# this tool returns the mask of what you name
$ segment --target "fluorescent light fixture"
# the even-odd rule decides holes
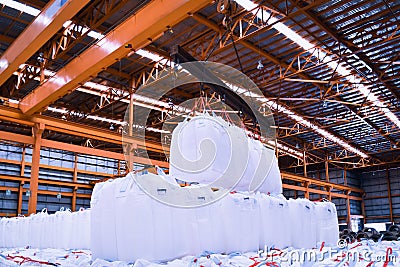
[[[331,134],[327,131],[310,122],[302,117],[296,114],[292,111],[281,105],[273,101],[268,99],[263,96],[252,93],[245,89],[240,87],[234,86],[224,81],[224,83],[234,91],[239,94],[241,94],[252,97],[258,101],[270,107],[271,109],[276,110],[285,114],[290,118],[306,127],[311,129],[331,141],[343,147],[347,150],[360,156],[364,158],[368,158],[368,155],[350,145],[344,141],[337,137]]]
[[[353,75],[350,75],[351,71],[342,63],[337,64],[332,57],[328,55],[324,52],[320,50],[315,48],[315,46],[285,25],[273,17],[270,17],[270,13],[268,11],[261,9],[257,9],[258,5],[249,0],[235,0],[236,2],[247,10],[250,11],[254,14],[260,19],[265,19],[265,23],[272,24],[272,27],[282,34],[296,43],[300,46],[306,51],[313,50],[312,54],[325,63],[332,69],[338,73],[343,76],[351,83],[357,84],[356,87],[366,98],[381,110],[387,118],[393,122],[400,129],[400,121],[395,114],[390,111],[385,103],[379,100],[377,96],[366,86],[362,84],[362,79]]]
[[[0,72],[2,68],[3,69],[6,69],[9,65],[8,61],[5,59],[0,59]]]
[[[92,120],[104,122],[117,125],[123,126],[127,124],[125,121],[121,121],[102,117],[94,115],[89,115],[85,117]],[[52,112],[61,114],[65,114],[69,113],[76,116],[82,116],[82,118],[85,114],[79,112],[71,111],[64,109],[52,107],[48,107],[47,110]],[[152,127],[146,127],[146,130],[159,133],[170,133],[170,131],[159,129]],[[138,125],[134,125],[134,127],[143,129],[143,126]]]
[[[30,6],[24,4],[16,1],[10,0],[0,0],[0,4],[5,5],[9,7],[25,13],[26,13],[35,17],[39,15],[41,11],[40,10]]]

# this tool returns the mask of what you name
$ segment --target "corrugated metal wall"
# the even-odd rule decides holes
[[[391,200],[392,204],[394,221],[398,223],[400,222],[400,168],[392,168],[387,170],[383,169],[374,171],[362,172],[362,188],[366,191],[365,200],[365,210],[368,223],[379,222],[390,222],[390,213],[389,188],[388,179],[389,177]]]
[[[39,178],[42,179],[72,182],[75,157],[75,153],[59,150],[43,148],[41,152],[40,164],[44,164],[40,167]],[[118,172],[118,160],[79,154],[77,157],[77,181],[80,183],[89,183],[90,181],[102,179]],[[39,190],[46,190],[54,192],[61,193],[61,198],[56,195],[49,195],[39,194],[38,197],[37,209],[40,210],[46,208],[51,212],[55,212],[62,207],[71,209],[72,201],[72,196],[63,196],[63,193],[72,193],[73,187],[68,187],[49,185],[39,185]],[[17,162],[21,162],[22,158],[23,149],[19,144],[5,143],[0,143],[0,175],[20,176],[21,172],[21,165]],[[0,213],[11,214],[15,214],[17,209],[18,193],[16,190],[6,191],[8,190],[0,191]],[[32,159],[32,149],[27,147],[25,150],[25,161],[27,164],[24,170],[24,177],[30,177],[30,163]],[[76,210],[81,207],[88,208],[90,205],[90,199],[77,197],[76,202]],[[19,187],[19,182],[7,181],[0,179],[0,185],[6,188],[15,189]],[[29,196],[24,192],[22,199],[22,213],[27,214]],[[91,194],[91,189],[78,189],[76,194]],[[24,188],[29,189],[29,184],[25,184]]]
[[[361,186],[361,176],[359,172],[355,171],[346,171],[346,180],[344,175],[344,170],[340,169],[333,169],[333,168],[329,170],[329,181],[336,184],[345,185],[345,180],[348,186],[360,188]],[[332,197],[332,202],[336,205],[340,224],[341,223],[345,223],[347,215],[347,206],[346,199],[340,198]],[[350,211],[351,215],[362,215],[362,208],[361,201],[350,200]],[[308,177],[315,179],[326,181],[326,177],[325,170],[320,170],[318,174],[318,171],[308,172]],[[290,189],[284,189],[284,194],[287,198],[291,198],[298,197],[304,197],[304,192],[298,191],[295,194],[295,191]],[[323,198],[327,198],[327,196],[312,193],[309,194],[311,200],[317,200]],[[324,189],[314,185],[309,188],[320,189]],[[294,182],[289,181],[288,184],[299,185]],[[354,193],[350,195],[361,196]],[[332,190],[332,192],[335,192],[340,193],[336,190]]]

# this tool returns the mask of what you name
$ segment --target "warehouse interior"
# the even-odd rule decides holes
[[[288,198],[328,199],[335,203],[340,225],[350,225],[353,219],[365,223],[400,223],[400,2],[388,0],[345,1],[341,0],[221,0],[217,1],[203,0],[92,0],[0,0],[0,216],[8,217],[32,214],[47,208],[50,214],[64,207],[74,211],[89,207],[92,190],[97,182],[124,176],[130,168],[123,153],[122,139],[125,111],[129,105],[146,105],[152,112],[147,122],[145,143],[132,137],[134,147],[133,170],[155,165],[168,170],[168,154],[163,150],[161,139],[163,118],[186,100],[202,95],[211,98],[226,98],[212,86],[205,84],[184,85],[173,89],[160,99],[151,103],[135,97],[136,90],[150,81],[157,80],[159,73],[173,65],[197,60],[222,63],[243,72],[255,83],[269,101],[275,122],[276,140],[274,144],[282,176],[284,195]],[[240,105],[232,105],[248,129],[256,131],[252,118]],[[143,151],[147,151],[152,161],[143,157]]]

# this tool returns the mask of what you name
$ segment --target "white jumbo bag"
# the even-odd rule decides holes
[[[221,253],[226,251],[224,239],[224,223],[223,202],[217,199],[222,196],[220,191],[212,191],[210,187],[200,187],[192,186],[188,188],[188,195],[187,197],[191,199],[191,203],[193,203],[193,207],[185,210],[192,218],[193,233],[194,255],[207,251],[214,253]]]
[[[29,227],[28,220],[26,217],[22,216],[18,216],[18,222],[17,220],[18,228],[18,235],[17,246],[20,247],[26,247],[29,243],[28,237],[29,235]]]
[[[86,210],[82,208],[77,211],[72,213],[72,223],[71,240],[70,247],[74,249],[90,249],[90,210]]]
[[[97,244],[94,246],[100,246],[101,250],[101,258],[108,260],[114,260],[118,258],[117,249],[116,234],[115,230],[116,224],[116,218],[115,197],[114,192],[116,185],[120,182],[122,178],[115,179],[111,179],[106,181],[101,189],[101,193],[98,204],[95,209],[100,209],[100,214],[98,214],[100,222],[98,222],[100,226],[97,233],[91,233],[101,237]],[[93,213],[91,218],[94,218]],[[95,206],[91,209],[94,210]],[[94,224],[92,221],[92,227]]]
[[[14,218],[7,218],[4,224],[4,233],[5,247],[9,247],[8,248],[17,246],[16,245],[16,241],[18,237],[16,236],[17,232],[16,218],[12,217]]]
[[[55,213],[54,224],[56,236],[56,241],[55,248],[69,249],[71,248],[72,232],[72,223],[73,225],[72,217],[72,213],[70,209],[66,209],[62,208],[60,210]]]
[[[245,170],[242,177],[238,183],[238,184],[232,189],[236,191],[243,192],[254,191],[250,187],[252,181],[261,181],[263,177],[267,175],[269,170],[265,168],[259,170],[256,177],[257,168],[260,164],[261,155],[262,151],[259,141],[255,140],[251,138],[248,138],[248,143],[249,153],[248,162]],[[264,163],[262,166],[266,166]]]
[[[225,171],[229,164],[229,155],[232,145],[225,129],[225,125],[218,120],[207,114],[197,116],[188,121],[186,120],[177,125],[172,134],[170,154],[170,174],[181,180],[206,184],[210,183],[218,178]]]
[[[226,251],[226,253],[256,251],[259,247],[259,240],[260,236],[259,232],[260,228],[260,209],[259,204],[255,196],[253,195],[237,193],[232,193],[221,199],[222,203],[224,218],[224,236]]]
[[[122,178],[115,189],[116,194],[115,205],[116,229],[115,227],[116,245],[118,252],[116,256],[118,256],[111,260],[133,261],[140,257],[147,258],[154,258],[152,246],[154,240],[152,226],[153,228],[153,215],[150,198],[137,186],[131,173],[124,178]],[[95,207],[92,207],[92,226],[93,224],[93,215],[96,209]]]
[[[316,226],[316,221],[315,204],[307,199],[298,198],[300,199],[289,199],[289,205],[290,215],[292,224],[290,228],[291,234],[292,246],[295,248],[312,248],[316,247],[316,235],[317,231]]]
[[[103,187],[106,182],[96,183],[91,196],[90,207],[91,205],[91,212],[90,241],[90,245],[92,252],[92,258],[95,259],[101,257],[103,251],[102,246],[103,240],[103,236],[101,233],[101,225],[103,221],[101,217],[103,213],[102,206],[105,203],[102,201],[100,201],[101,196]]]
[[[324,242],[328,246],[334,246],[337,244],[339,237],[339,229],[337,213],[335,204],[331,202],[316,202],[315,205],[316,216],[317,226],[317,242]]]
[[[261,198],[260,204],[261,224],[260,233],[261,237],[260,248],[264,250],[264,247],[273,247],[283,249],[291,246],[290,225],[292,222],[289,215],[289,207],[288,202],[283,195],[275,196],[270,196],[263,193],[259,195],[260,200]]]
[[[91,211],[90,209],[86,209],[82,211],[79,211],[80,213],[79,219],[80,223],[78,226],[78,236],[80,236],[80,245],[79,249],[90,249],[90,245],[91,235],[90,237],[91,231],[90,227],[91,225]]]
[[[48,227],[46,232],[49,237],[48,242],[48,248],[59,248],[58,244],[59,240],[58,235],[59,237],[59,232],[58,234],[59,229],[57,226],[57,222],[58,222],[56,214],[50,214],[47,218],[48,224],[47,228]]]
[[[5,246],[5,232],[4,228],[6,219],[5,217],[1,218],[0,219],[0,248],[6,247]]]
[[[275,155],[275,150],[267,148],[261,144],[261,154],[260,163],[256,172],[255,177],[250,185],[251,191],[255,191],[255,190],[273,195],[279,195],[283,193],[282,185],[282,181],[278,164],[277,159]],[[261,181],[258,179],[262,179]]]
[[[214,181],[219,181],[213,184],[214,187],[234,188],[235,184],[241,177],[245,170],[248,156],[248,145],[247,137],[243,129],[229,125],[220,118],[206,115],[194,117],[189,121],[185,121],[179,124],[174,130],[172,136],[170,159],[171,165],[170,170],[170,174],[183,181],[196,182],[203,184],[209,184]],[[219,178],[225,177],[225,180]]]
[[[49,215],[47,211],[47,208],[44,208],[40,214],[40,220],[38,220],[39,226],[38,224],[39,238],[38,244],[40,246],[37,248],[48,248],[50,244],[50,236],[48,235],[49,223]]]
[[[29,219],[29,237],[30,247],[35,248],[39,248],[40,246],[40,240],[41,234],[40,227],[42,218],[41,213],[43,212],[38,212],[40,213],[33,214],[28,217]]]

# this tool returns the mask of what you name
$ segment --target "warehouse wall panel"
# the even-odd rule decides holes
[[[371,171],[364,171],[362,174],[362,188],[366,191],[365,200],[365,209],[367,220],[367,222],[390,222],[392,216],[394,222],[400,222],[400,168],[393,168],[389,169],[383,168],[382,169]],[[389,213],[392,206],[392,214]],[[388,191],[390,186],[390,192]],[[389,187],[388,181],[390,185]]]

